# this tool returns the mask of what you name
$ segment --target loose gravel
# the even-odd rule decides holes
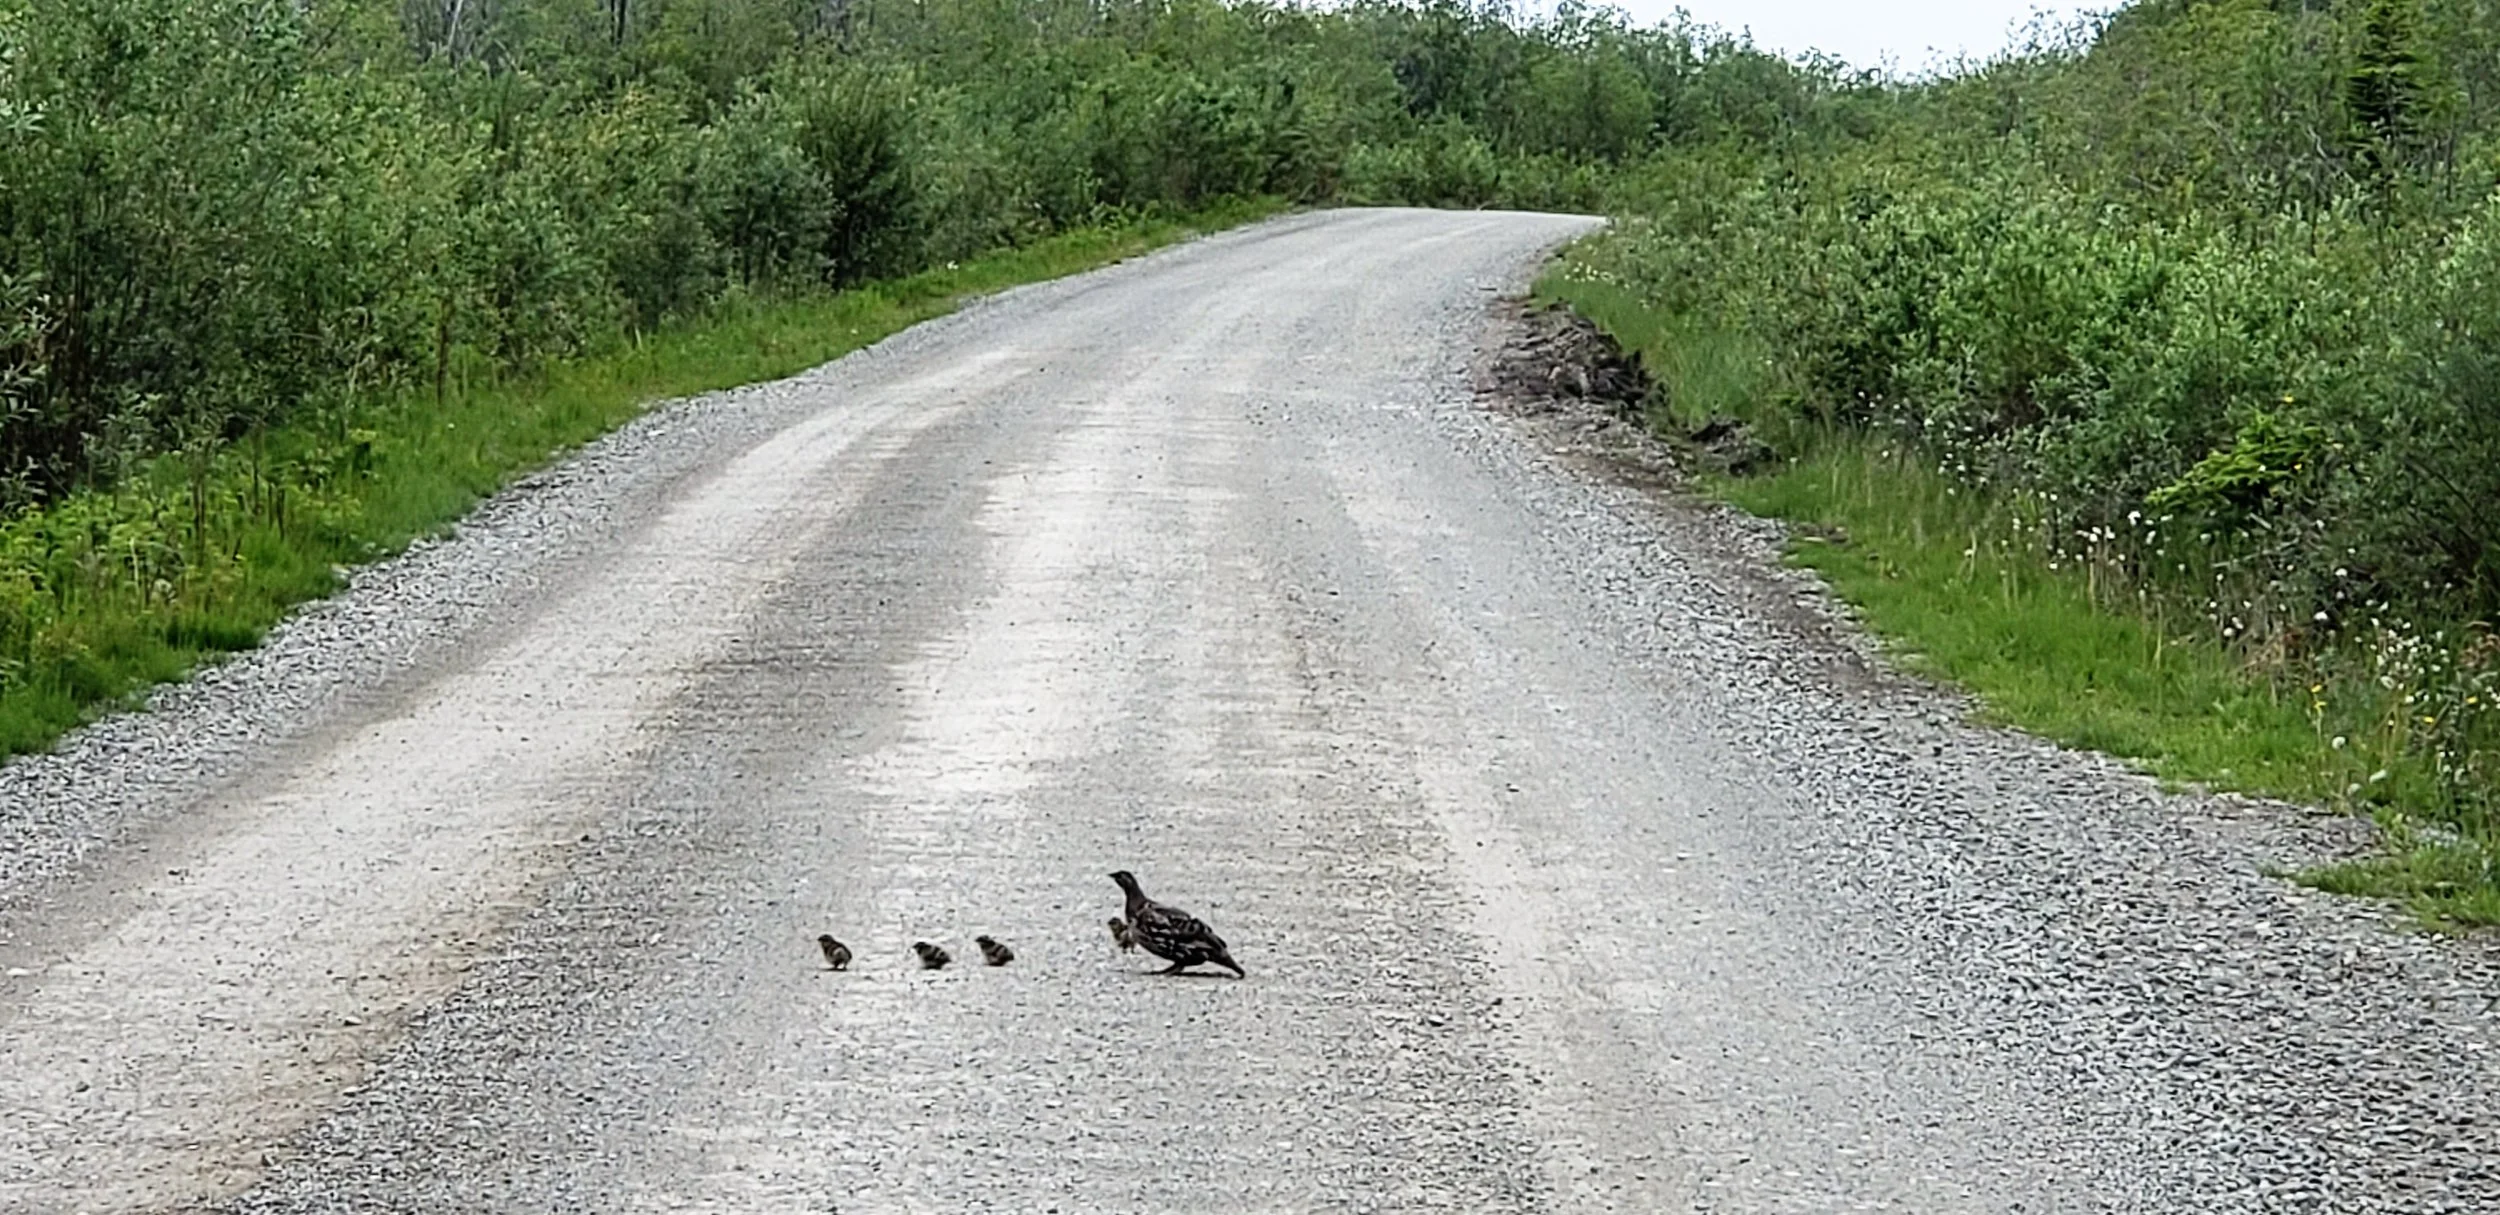
[[[1968,698],[1887,668],[1878,645],[1812,573],[1783,564],[1784,528],[1682,491],[1681,468],[1696,457],[1626,423],[1612,402],[1522,390],[1515,337],[1532,327],[1510,312],[1487,339],[1479,406],[1445,408],[1438,421],[1515,492],[1513,509],[1548,522],[1554,542],[1594,555],[1579,568],[1581,590],[1645,655],[1643,665],[1700,696],[1699,715],[1726,723],[1753,775],[1798,812],[1748,824],[1777,861],[1796,913],[1847,927],[1837,945],[1873,968],[1918,976],[1900,994],[1940,1040],[2024,1063],[2038,1098],[2056,1103],[2055,1152],[2127,1162],[2057,1201],[2057,1209],[2458,1212],[2500,1210],[2500,936],[2433,936],[2387,905],[2320,894],[2280,875],[2368,848],[2368,823],[2300,806],[2223,794],[2172,793],[2105,756],[2070,751],[2017,732],[1974,725]]]
[[[1967,705],[1888,671],[1808,578],[1777,566],[1777,529],[1677,495],[1671,458],[1621,427],[1472,390],[1512,329],[1485,316],[1578,221],[1524,216],[1342,211],[1275,222],[993,301],[801,378],[663,408],[295,618],[271,643],[0,776],[0,962],[0,1060],[83,1068],[135,1011],[183,1026],[222,1006],[270,1013],[240,1048],[275,1051],[314,1006],[288,985],[350,945],[389,955],[319,1010],[322,1059],[273,1106],[202,1059],[160,1057],[161,1087],[59,1084],[0,1125],[0,1205],[10,1209],[445,1210],[2471,1211],[2500,1194],[2500,953],[2266,875],[2352,845],[2348,828],[2289,808],[2166,794],[2112,763],[1966,723]],[[223,1005],[136,980],[203,947],[150,910],[282,919],[313,887],[244,864],[318,831],[326,861],[372,860],[376,894],[409,901],[401,934],[279,935],[229,969]],[[1102,934],[1119,867],[1223,929],[1250,979],[1154,979]],[[1015,945],[1015,966],[917,972],[903,946],[929,935],[968,958],[975,931]],[[201,1136],[163,1092],[226,1099],[260,1122]],[[388,790],[360,773],[450,752],[474,762]],[[853,974],[819,970],[812,937],[832,929],[861,953]],[[443,898],[389,873],[444,860]],[[100,1134],[94,1104],[150,1134]]]

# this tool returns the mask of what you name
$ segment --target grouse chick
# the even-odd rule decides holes
[[[986,935],[975,937],[975,943],[979,948],[985,963],[993,967],[1004,966],[1013,961],[1015,956],[1007,946]]]
[[[1128,921],[1115,915],[1108,920],[1109,929],[1113,939],[1122,952],[1133,952],[1137,947],[1137,937]]]
[[[825,960],[831,970],[846,970],[852,959],[852,950],[829,934],[820,934],[817,940]]]
[[[948,965],[952,957],[943,947],[924,941],[914,942],[912,948],[918,956],[923,968],[933,970],[940,969]]]
[[[1143,893],[1133,873],[1123,870],[1110,875],[1126,894],[1126,918],[1137,941],[1147,952],[1173,963],[1159,974],[1174,974],[1196,964],[1214,964],[1232,971],[1238,979],[1247,975],[1230,956],[1225,943],[1207,925],[1182,910],[1155,902]]]

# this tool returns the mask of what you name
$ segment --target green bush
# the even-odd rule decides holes
[[[156,453],[242,438],[338,396],[415,386],[441,397],[455,382],[590,353],[738,295],[852,285],[1103,219],[1256,194],[1382,202],[1593,206],[1604,191],[1604,166],[1644,151],[1663,98],[1702,63],[1692,31],[1638,31],[1577,9],[1526,27],[1461,3],[1363,4],[1332,15],[1194,0],[1171,4],[861,0],[836,8],[771,0],[608,8],[551,0],[445,7],[366,0],[0,0],[0,510],[107,482]]]
[[[1576,254],[1567,279],[1576,297],[1636,317],[1672,398],[1731,404],[1814,468],[1847,467],[1861,447],[1889,461],[1906,451],[1971,508],[1955,518],[1967,562],[1999,546],[2055,571],[2079,571],[2089,601],[2203,632],[2276,696],[2305,694],[2320,750],[2313,776],[2351,803],[2441,818],[2488,850],[2500,757],[2500,649],[2487,641],[2500,597],[2500,282],[2500,32],[2466,0],[2362,0],[2304,5],[2145,1],[1995,61],[1919,83],[1872,81],[1823,65],[1766,65],[1720,44],[1665,99],[1663,149],[1610,184],[1612,204],[1632,217]],[[1893,501],[1880,486],[1850,500]]]
[[[1502,163],[1488,141],[1467,124],[1451,119],[1439,119],[1427,124],[1413,136],[1390,145],[1359,143],[1347,157],[1345,191],[1350,200],[1365,203],[1401,202],[1428,205],[1481,207],[1500,197]]]

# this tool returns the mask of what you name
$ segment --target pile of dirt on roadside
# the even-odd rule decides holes
[[[1741,477],[1771,467],[1779,457],[1740,420],[1715,416],[1690,429],[1674,418],[1664,385],[1653,381],[1637,360],[1594,324],[1561,306],[1514,302],[1497,319],[1497,332],[1503,335],[1485,367],[1481,389],[1491,406],[1535,421],[1559,445],[1624,461],[1661,476],[1698,467]]]
[[[1500,398],[1521,414],[1574,413],[1612,418],[1619,422],[1645,422],[1656,389],[1646,372],[1603,331],[1564,307],[1512,304],[1513,323],[1505,327],[1512,336],[1495,355],[1491,368],[1492,385]]]

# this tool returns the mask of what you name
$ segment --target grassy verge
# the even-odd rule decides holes
[[[1791,559],[1816,570],[1893,643],[1898,659],[1914,671],[1966,685],[1982,699],[1989,717],[2075,746],[2104,751],[2171,782],[2210,782],[2314,801],[2330,796],[2329,777],[2315,761],[2319,743],[2303,697],[2287,696],[2274,680],[2253,678],[2221,647],[2171,635],[2143,614],[2108,610],[2095,599],[2088,573],[2056,568],[1997,542],[1988,504],[1971,501],[1944,478],[1910,459],[1861,443],[1833,442],[1767,476],[1722,482],[1717,488],[1733,503],[1754,513],[1808,524]]]
[[[1244,223],[1280,208],[1256,199],[1189,214],[1086,229],[902,279],[838,293],[742,301],[616,350],[516,378],[480,377],[446,392],[375,394],[306,409],[296,422],[238,443],[198,448],[131,467],[110,489],[76,495],[0,522],[0,757],[45,748],[69,728],[221,653],[250,647],[292,606],[335,589],[340,568],[384,556],[445,525],[509,481],[669,398],[788,375],[847,353],[991,291],[1088,269],[1205,231]]]
[[[1978,697],[1987,718],[2072,746],[2104,751],[2173,784],[2194,783],[2375,815],[2389,844],[2380,856],[2296,875],[2322,889],[2403,900],[2426,924],[2500,925],[2500,833],[2455,798],[2456,774],[2436,732],[2454,727],[2433,704],[2454,700],[2459,721],[2484,707],[2471,688],[2448,692],[2415,675],[2389,679],[2392,640],[2376,654],[2292,663],[2235,649],[2203,620],[2178,613],[2177,598],[2126,577],[2118,562],[2076,553],[2009,497],[1976,495],[1885,438],[1762,415],[1769,372],[1746,340],[1646,308],[1637,296],[1601,279],[1552,274],[1540,289],[1608,330],[1668,387],[1672,427],[1723,414],[1749,420],[1795,458],[1768,475],[1714,481],[1707,487],[1743,510],[1800,524],[1789,559],[1818,572],[1910,670],[1958,684]]]

